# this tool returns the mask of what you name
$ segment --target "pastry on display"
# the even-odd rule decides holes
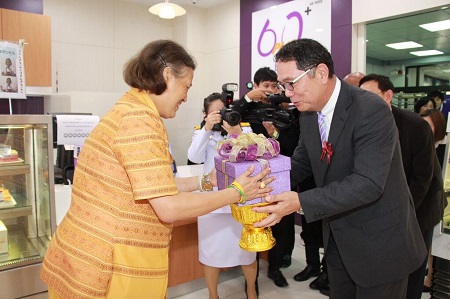
[[[11,149],[9,155],[0,155],[0,163],[9,162],[16,162],[20,161],[19,159],[18,152],[15,150]]]
[[[0,186],[0,202],[2,201],[11,202],[12,200],[11,194],[10,193],[8,189],[4,188],[1,188]]]

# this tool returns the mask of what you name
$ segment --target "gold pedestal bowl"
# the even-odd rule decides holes
[[[262,228],[256,228],[253,226],[255,222],[258,222],[266,218],[269,215],[266,213],[259,213],[252,211],[252,207],[263,206],[270,204],[268,203],[258,203],[258,204],[243,206],[239,206],[235,204],[230,204],[232,213],[234,219],[243,224],[243,228],[239,244],[241,248],[247,251],[254,252],[258,252],[265,251],[270,249],[274,246],[276,242],[274,238],[270,227]]]

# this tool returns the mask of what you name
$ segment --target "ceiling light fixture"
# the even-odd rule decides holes
[[[423,24],[419,25],[420,27],[424,29],[432,32],[450,29],[450,20],[443,20],[445,21],[441,21]]]
[[[427,50],[423,51],[418,51],[410,52],[410,54],[417,56],[426,56],[439,55],[444,54],[443,52],[436,50]]]
[[[386,46],[397,50],[414,48],[423,47],[423,45],[417,43],[412,41],[406,41],[408,42],[403,42],[388,44],[386,44]]]
[[[149,12],[153,14],[157,15],[161,18],[166,19],[172,19],[178,16],[183,16],[186,12],[186,10],[182,7],[176,4],[172,3],[169,2],[169,0],[165,0],[165,2],[154,5],[149,8]]]

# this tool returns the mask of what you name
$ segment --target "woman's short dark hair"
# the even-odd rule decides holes
[[[446,132],[446,121],[444,116],[441,112],[436,109],[430,109],[421,114],[422,117],[430,117],[430,118],[434,125],[434,129],[435,129],[433,134],[434,142],[437,142],[445,138]]]
[[[421,97],[414,105],[414,110],[416,113],[420,113],[420,111],[421,107],[426,105],[427,104],[431,101],[433,105],[434,108],[436,108],[436,103],[434,99],[435,98],[427,97]]]
[[[170,67],[175,77],[183,77],[187,67],[195,71],[196,64],[194,59],[182,46],[175,42],[170,40],[158,40],[149,43],[135,56],[128,61],[124,67],[123,76],[126,83],[130,86],[141,90],[145,90],[157,95],[161,94],[168,88],[163,77],[163,71],[166,67]]]
[[[216,92],[209,95],[209,96],[204,99],[203,104],[203,112],[208,113],[208,110],[212,102],[217,101],[215,100],[220,100],[225,104],[222,98],[222,94]]]
[[[305,70],[310,69],[315,67],[322,63],[328,67],[329,73],[329,79],[334,75],[334,64],[330,53],[323,45],[316,41],[311,39],[303,38],[301,39],[293,40],[282,47],[277,53],[274,58],[275,62],[284,62],[295,61],[299,70]]]

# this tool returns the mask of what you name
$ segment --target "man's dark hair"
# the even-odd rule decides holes
[[[392,82],[390,81],[389,77],[383,75],[375,74],[372,73],[365,76],[360,80],[359,85],[360,86],[365,83],[367,82],[374,81],[378,83],[378,88],[383,92],[390,90],[394,93],[394,86]]]
[[[273,82],[277,82],[277,75],[275,71],[270,69],[269,67],[262,67],[255,72],[254,77],[254,83],[258,85],[262,82],[264,81]]]
[[[440,98],[443,103],[444,99],[444,93],[443,93],[440,91],[432,91],[427,94],[428,97],[436,98],[436,97]]]
[[[275,62],[284,62],[295,61],[299,70],[303,70],[305,71],[311,68],[313,68],[322,63],[328,67],[329,73],[329,79],[334,75],[334,64],[331,55],[327,49],[322,45],[318,42],[312,39],[302,38],[303,39],[294,40],[288,43],[281,48],[277,53],[274,58]]]

